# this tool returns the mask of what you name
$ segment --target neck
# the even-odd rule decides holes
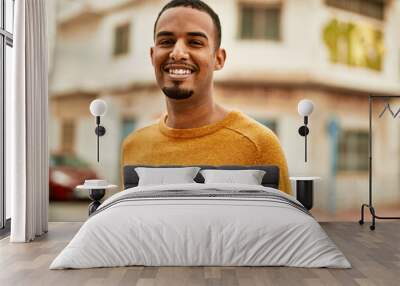
[[[175,100],[171,100],[167,99],[167,109],[168,117],[167,115],[166,125],[171,128],[180,129],[196,128],[215,123],[223,119],[227,115],[228,111],[214,102],[212,97],[205,97],[208,99],[201,102],[194,102],[190,103],[186,102],[179,102]]]

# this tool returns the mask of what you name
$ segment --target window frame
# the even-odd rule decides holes
[[[6,219],[6,204],[5,173],[5,130],[6,126],[5,121],[5,107],[6,87],[6,83],[5,79],[6,75],[6,61],[7,53],[6,55],[7,46],[13,49],[13,33],[7,31],[6,24],[6,17],[10,15],[6,15],[6,0],[0,0],[0,11],[1,15],[0,28],[0,57],[1,61],[0,74],[0,116],[1,120],[0,125],[0,236],[1,236],[9,232],[10,226],[10,219]],[[7,0],[12,2],[12,10],[14,14],[15,0]],[[14,15],[10,16],[14,19]]]
[[[337,171],[339,174],[346,173],[360,173],[367,174],[369,169],[368,160],[368,151],[369,137],[367,129],[346,129],[340,131],[339,135],[338,146],[338,154]],[[344,136],[348,136],[350,134],[357,134],[357,136],[365,136],[366,144],[364,147],[366,147],[363,153],[359,152],[357,154],[358,158],[357,161],[357,165],[355,169],[350,168],[346,161],[343,163],[341,160],[342,157],[347,157],[347,153],[354,151],[353,149],[344,151],[340,148],[343,148],[342,143]],[[349,149],[349,143],[346,143],[345,148]],[[356,141],[356,145],[360,145],[360,141]],[[365,160],[364,164],[361,164],[363,159]],[[358,152],[361,148],[356,148]],[[360,140],[359,138],[356,140]]]
[[[61,143],[62,141],[61,148],[62,152],[66,154],[74,154],[75,152],[76,137],[77,129],[77,124],[76,120],[67,118],[69,119],[64,119],[61,124]]]
[[[121,121],[121,140],[120,138],[121,144],[125,138],[129,136],[132,132],[136,130],[138,125],[138,121],[136,117],[123,117]],[[127,131],[127,128],[126,128],[128,124],[132,127],[130,131],[129,132],[125,132]]]
[[[278,123],[278,119],[276,118],[269,118],[254,116],[251,117],[259,123],[268,128],[278,137],[278,128],[279,130]]]
[[[241,41],[250,41],[254,42],[254,41],[279,43],[283,41],[283,32],[282,28],[283,26],[283,22],[284,4],[280,2],[274,3],[255,3],[242,1],[237,4],[238,14],[237,39]],[[269,9],[275,9],[279,10],[278,29],[278,34],[277,38],[255,37],[243,37],[243,10],[246,8],[251,8],[256,11],[262,9],[264,13]],[[254,21],[253,25],[254,26]]]
[[[131,49],[131,40],[132,26],[131,22],[124,22],[115,26],[113,30],[114,35],[113,36],[113,49],[112,53],[114,57],[118,57],[127,55],[130,53]],[[126,46],[123,50],[118,46],[119,42],[119,36],[118,31],[123,31],[127,33]]]
[[[362,2],[366,0],[326,0],[324,2],[327,7],[333,8],[352,13],[373,19],[379,21],[385,21],[386,11],[387,6],[384,0],[367,0],[367,4]],[[376,10],[372,13],[370,9],[372,5],[380,6],[381,10]],[[343,5],[345,3],[348,5]]]

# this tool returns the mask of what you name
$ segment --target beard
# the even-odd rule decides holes
[[[193,95],[193,90],[179,88],[178,86],[173,86],[175,87],[166,87],[162,88],[163,93],[169,98],[179,100],[187,99]]]

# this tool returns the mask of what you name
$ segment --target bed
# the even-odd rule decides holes
[[[84,224],[72,240],[52,262],[50,269],[113,267],[134,265],[155,266],[276,266],[309,267],[350,268],[349,262],[308,211],[293,197],[285,194],[277,189],[279,182],[279,169],[275,166],[219,166],[197,166],[203,170],[207,169],[230,170],[264,170],[260,185],[229,183],[205,183],[201,174],[197,173],[193,183],[146,185],[138,185],[139,179],[136,169],[144,166],[124,166],[125,190],[116,194],[105,200],[97,210]],[[172,168],[178,166],[166,166]]]

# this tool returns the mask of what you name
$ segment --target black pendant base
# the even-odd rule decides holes
[[[304,205],[304,206],[307,210],[311,210],[313,206],[313,180],[297,180],[296,183],[296,199]]]

